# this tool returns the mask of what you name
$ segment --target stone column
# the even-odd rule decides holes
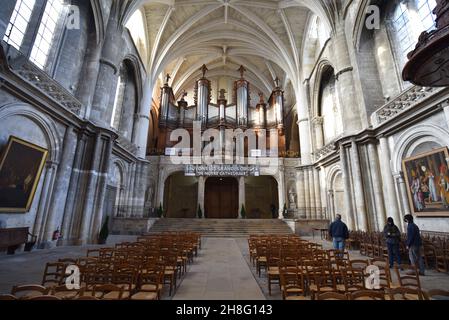
[[[336,87],[338,94],[341,108],[340,109],[342,116],[342,121],[345,134],[352,134],[357,132],[362,129],[362,117],[366,118],[361,106],[363,102],[362,100],[360,104],[354,85],[353,68],[350,59],[350,55],[346,39],[346,35],[344,27],[344,23],[339,23],[336,28],[337,29],[333,38],[335,59]]]
[[[113,105],[115,96],[114,93],[116,88],[120,65],[119,57],[121,56],[122,46],[122,42],[121,32],[122,28],[119,24],[118,19],[118,14],[114,8],[119,6],[113,6],[109,19],[106,31],[104,44],[101,55],[98,76],[90,114],[90,120],[109,129],[112,117]]]
[[[102,166],[104,168],[100,172],[98,187],[98,195],[94,209],[93,218],[93,222],[91,228],[90,234],[91,239],[96,239],[99,231],[100,231],[103,217],[104,209],[104,205],[106,193],[107,183],[107,175],[108,175],[111,162],[110,160],[113,146],[114,142],[110,139],[106,148],[105,149],[106,154],[102,157],[104,162]],[[107,215],[112,219],[114,214],[108,212]]]
[[[82,245],[86,244],[89,240],[89,233],[92,221],[93,215],[93,211],[94,201],[96,193],[96,188],[98,180],[98,174],[102,143],[101,134],[97,133],[94,147],[94,151],[91,157],[91,170],[89,174],[86,188],[84,190],[84,202],[82,208],[82,213],[81,226],[79,235],[78,240],[78,245]]]
[[[363,231],[368,231],[368,225],[364,191],[363,184],[358,147],[354,138],[351,143],[351,153],[353,181],[354,185],[355,201],[356,212],[358,219],[359,223],[358,228]]]
[[[323,210],[322,206],[320,185],[319,172],[317,169],[313,168],[314,187],[315,199],[315,204],[316,210],[315,208],[316,215],[316,219],[320,219],[324,218],[322,216]]]
[[[303,167],[302,169],[303,171],[304,181],[305,191],[304,195],[305,199],[305,211],[306,219],[311,219],[311,210],[310,205],[311,207],[310,198],[310,186],[309,179],[308,168],[307,167]]]
[[[134,196],[134,189],[135,173],[137,165],[136,163],[132,163],[132,164],[129,171],[130,178],[129,183],[129,188],[127,196],[127,208],[128,206],[127,212],[127,216],[129,217],[133,217],[134,215],[134,200],[133,202]]]
[[[380,160],[381,167],[381,171],[383,182],[383,187],[385,203],[385,207],[387,208],[387,214],[392,217],[399,224],[402,220],[400,216],[398,205],[396,197],[396,193],[394,181],[392,174],[390,160],[390,151],[387,138],[382,135],[379,140],[380,144],[379,156]]]
[[[55,174],[58,168],[58,164],[51,161],[47,161],[45,168],[45,173],[41,189],[36,217],[34,226],[33,230],[33,234],[38,235],[38,242],[42,242],[46,240],[44,235],[45,231],[44,227],[46,222],[49,207],[50,197],[53,189]]]
[[[408,200],[407,185],[406,185],[404,177],[402,173],[399,173],[394,176],[400,195],[402,207],[402,216],[412,213],[410,209],[410,204]],[[399,226],[401,226],[403,231],[405,231],[405,226],[402,218],[398,221],[394,222]]]
[[[242,176],[240,177],[239,178],[239,201],[238,218],[241,219],[242,219],[241,212],[242,205],[245,206],[245,211],[246,209],[246,201],[245,182],[245,178],[246,177]]]
[[[323,117],[315,117],[312,121],[314,128],[316,143],[316,149],[318,150],[324,147],[324,142],[323,123]]]
[[[203,213],[203,217],[201,218],[205,219],[206,218],[205,214],[206,215],[204,206],[205,198],[205,177],[201,176],[198,179],[198,205],[201,209]]]
[[[76,211],[75,210],[76,197],[78,184],[80,176],[80,170],[82,161],[84,154],[86,142],[86,136],[82,134],[79,134],[78,139],[75,155],[72,166],[73,170],[70,180],[69,186],[67,194],[67,198],[64,210],[63,226],[61,231],[63,238],[63,245],[69,245],[73,244],[74,236],[78,231],[73,229],[76,227],[73,225]]]
[[[373,185],[374,193],[374,198],[377,216],[378,224],[378,230],[382,230],[386,222],[386,216],[384,204],[384,200],[382,190],[382,184],[381,177],[377,160],[378,159],[377,150],[374,143],[369,143],[367,147],[368,147],[368,154]]]
[[[308,167],[307,172],[308,174],[309,190],[310,216],[311,219],[315,219],[317,218],[316,214],[315,189],[314,172],[313,174],[314,168],[312,167]]]
[[[328,190],[328,206],[327,217],[325,217],[331,221],[333,221],[335,216],[335,198],[334,191],[332,190]]]
[[[284,170],[283,168],[279,168],[279,183],[278,187],[279,197],[279,219],[284,219],[283,212],[284,206],[286,202],[285,195],[286,195],[285,190],[285,183]]]
[[[143,87],[143,96],[141,101],[138,116],[137,114],[138,119],[136,123],[136,127],[135,142],[138,148],[138,157],[145,158],[146,154],[148,134],[150,122],[150,115],[152,104],[152,100],[153,86],[151,83],[149,74],[148,74]]]
[[[299,218],[306,218],[305,192],[304,177],[304,173],[302,169],[298,167],[297,172],[297,176],[296,185],[297,189],[298,213]]]
[[[347,159],[347,152],[345,147],[341,143],[340,148],[340,159],[342,171],[342,176],[344,184],[345,193],[345,210],[346,210],[345,214],[348,221],[348,228],[351,230],[355,230],[355,219],[353,215],[353,203],[351,186],[350,179],[351,173],[350,175]]]
[[[309,110],[308,101],[309,101],[306,90],[306,87],[308,87],[308,80],[305,85],[301,85],[298,89],[299,97],[298,101],[301,101],[302,105],[297,105],[298,118],[299,136],[300,143],[301,161],[301,165],[309,165],[312,161],[312,153],[310,133],[310,126],[308,110]]]
[[[68,127],[66,131],[62,146],[63,146],[63,152],[61,156],[61,162],[60,162],[55,183],[54,191],[52,197],[50,209],[45,228],[44,242],[51,240],[53,233],[56,229],[61,226],[60,224],[64,213],[64,209],[68,195],[69,185],[73,170],[73,160],[77,146],[77,136],[73,131],[73,127]],[[66,236],[63,233],[62,236]]]

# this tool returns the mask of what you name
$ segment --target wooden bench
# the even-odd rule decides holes
[[[36,236],[30,234],[28,226],[23,228],[4,228],[0,229],[0,249],[7,248],[7,254],[14,254],[16,249],[22,244],[26,244],[30,245],[34,244],[36,240]],[[32,241],[28,243],[28,236],[31,235]],[[31,249],[30,247],[25,249]],[[25,251],[31,251],[27,250]]]

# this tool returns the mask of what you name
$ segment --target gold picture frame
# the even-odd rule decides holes
[[[408,158],[402,161],[403,172],[405,177],[408,199],[412,213],[417,216],[426,217],[449,217],[449,156],[448,147],[438,149]]]
[[[30,210],[48,154],[48,150],[21,139],[10,135],[8,143],[0,159],[0,213],[25,213]]]

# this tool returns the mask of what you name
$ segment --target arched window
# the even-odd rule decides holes
[[[22,0],[17,0],[13,13],[11,17],[4,36],[3,40],[18,50],[20,50],[26,33],[28,28],[29,23],[35,4],[35,0],[30,0],[26,1]]]
[[[323,124],[324,144],[328,144],[343,132],[343,128],[341,120],[340,106],[338,93],[336,87],[336,80],[334,70],[332,67],[328,67],[323,72],[321,80],[320,90],[318,103],[320,112],[319,114],[323,119]]]
[[[59,47],[58,42],[62,36],[62,32],[68,12],[69,8],[65,5],[64,0],[46,0],[42,6],[36,6],[36,0],[17,0],[16,4],[5,33],[3,40],[26,56],[36,65],[47,72],[51,71],[51,57],[57,53]],[[23,46],[26,44],[33,44],[30,46]]]
[[[111,127],[116,130],[119,130],[121,122],[123,110],[124,96],[126,87],[127,75],[126,69],[123,64],[120,69],[120,74],[118,78],[113,107],[111,122]]]
[[[64,11],[64,7],[63,0],[47,0],[38,31],[30,56],[30,60],[43,70],[47,66],[52,46],[57,40],[58,34],[57,29],[61,27],[62,22],[62,14]]]
[[[392,45],[394,49],[399,69],[402,69],[407,61],[407,54],[414,49],[420,35],[424,31],[431,31],[435,26],[435,15],[431,12],[436,6],[436,0],[403,0],[398,3],[392,15],[391,20],[392,25],[391,30],[393,34],[392,41]]]

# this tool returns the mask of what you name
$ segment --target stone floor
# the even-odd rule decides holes
[[[280,300],[281,296],[278,286],[274,285],[272,295],[268,296],[267,278],[263,272],[260,278],[249,260],[248,244],[246,238],[203,238],[203,246],[193,264],[188,267],[188,273],[180,280],[175,296],[170,298],[166,289],[162,299],[185,300],[262,300],[267,299]],[[40,283],[42,279],[42,275],[46,262],[53,261],[63,257],[67,258],[84,256],[88,248],[94,248],[98,246],[84,246],[82,247],[60,247],[49,250],[35,250],[31,252],[17,252],[14,256],[9,256],[4,253],[0,253],[0,293],[9,293],[13,285],[21,284]],[[449,275],[436,272],[432,270],[427,270],[426,276],[421,278],[423,289],[440,289],[449,290]],[[134,241],[136,237],[116,237],[108,241],[108,245],[123,241]],[[354,251],[349,251],[352,259],[367,258]],[[309,239],[323,244],[324,248],[331,248],[331,243],[317,239]]]

